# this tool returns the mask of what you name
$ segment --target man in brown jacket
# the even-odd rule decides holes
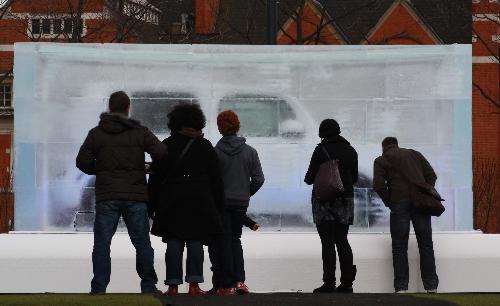
[[[76,158],[76,166],[84,173],[96,176],[95,191],[96,199],[94,229],[94,243],[92,257],[94,277],[91,282],[91,294],[101,294],[105,293],[110,280],[111,270],[110,245],[121,215],[124,219],[131,241],[136,250],[136,269],[141,279],[141,293],[159,293],[156,287],[157,277],[154,267],[154,251],[151,245],[149,234],[150,229],[147,209],[148,195],[145,164],[145,152],[149,153],[154,161],[160,159],[166,154],[167,148],[156,137],[152,132],[137,121],[129,118],[130,104],[130,99],[126,93],[121,90],[112,94],[109,99],[109,112],[101,114],[99,124],[90,130]]]
[[[404,293],[408,291],[409,274],[407,250],[411,219],[416,236],[420,255],[421,278],[428,293],[436,293],[439,281],[436,271],[432,237],[431,216],[422,214],[414,209],[410,195],[410,184],[408,180],[412,182],[424,182],[434,186],[437,177],[432,167],[421,153],[410,149],[400,148],[395,137],[387,137],[382,141],[383,155],[374,160],[374,173],[373,188],[382,199],[385,205],[391,209],[390,218],[390,228],[392,243],[395,293]]]

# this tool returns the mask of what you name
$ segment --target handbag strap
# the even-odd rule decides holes
[[[331,160],[331,158],[328,152],[325,148],[324,145],[321,145],[322,150],[325,154],[327,156],[328,160]]]
[[[183,158],[189,149],[190,147],[193,143],[195,139],[193,138],[191,138],[186,145],[181,153],[177,159],[174,164],[174,168],[178,167],[177,166]]]

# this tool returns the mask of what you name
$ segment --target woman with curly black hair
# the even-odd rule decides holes
[[[203,276],[203,265],[204,255],[202,242],[210,240],[222,235],[221,214],[223,210],[224,190],[216,153],[211,143],[203,137],[201,130],[205,127],[206,119],[198,104],[178,104],[168,115],[168,126],[171,131],[171,136],[162,141],[168,148],[168,156],[161,161],[153,163],[149,183],[150,200],[149,205],[149,213],[154,220],[151,234],[162,237],[162,241],[167,243],[167,249],[165,254],[166,270],[166,277],[165,284],[169,286],[167,295],[178,295],[178,285],[183,283],[182,262],[184,247],[187,247],[186,274],[185,281],[190,284],[189,289],[189,294],[196,295],[206,293],[200,289],[198,284],[204,281]]]

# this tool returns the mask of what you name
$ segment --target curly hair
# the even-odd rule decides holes
[[[183,128],[192,128],[198,130],[202,130],[206,124],[206,120],[205,116],[203,112],[198,104],[183,103],[179,103],[167,114],[168,122],[167,127],[173,132],[181,130]]]
[[[227,110],[220,113],[219,114],[217,118],[217,123],[219,132],[224,136],[229,135],[233,135],[237,133],[239,131],[240,127],[240,122],[238,117],[236,113],[230,110]]]

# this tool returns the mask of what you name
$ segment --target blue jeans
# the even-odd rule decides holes
[[[166,276],[165,285],[178,285],[183,283],[182,278],[183,272],[182,267],[182,263],[184,247],[186,245],[187,249],[186,270],[186,274],[185,281],[188,283],[201,283],[204,281],[203,274],[203,267],[204,255],[203,246],[200,241],[192,240],[187,241],[174,239],[167,239],[167,247],[165,255],[166,271]]]
[[[150,292],[156,289],[157,277],[154,267],[154,251],[151,246],[149,231],[150,227],[146,203],[142,202],[113,200],[115,201],[103,201],[96,204],[96,216],[94,224],[94,245],[92,254],[93,270],[94,276],[91,282],[91,291],[95,293],[105,292],[110,280],[111,269],[110,248],[112,237],[116,231],[120,216],[122,216],[127,227],[130,239],[136,250],[136,270],[141,279],[141,292]]]
[[[431,219],[430,215],[424,215],[414,210],[410,200],[392,203],[391,207],[390,222],[390,229],[392,241],[393,262],[394,274],[394,287],[396,291],[408,289],[409,276],[408,257],[407,253],[410,228],[410,219],[413,224],[420,255],[420,261],[421,277],[426,290],[437,289],[439,281],[436,271],[434,252],[433,248]]]

